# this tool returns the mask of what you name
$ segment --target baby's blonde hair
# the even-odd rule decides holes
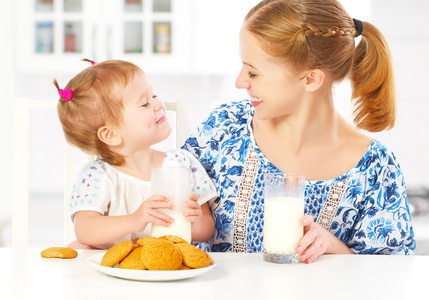
[[[392,63],[387,43],[379,30],[369,22],[363,22],[362,39],[356,48],[354,42],[356,31],[353,19],[349,16],[339,2],[335,0],[264,0],[251,9],[245,19],[245,26],[259,41],[263,50],[268,54],[292,65],[297,73],[306,70],[320,68],[328,71],[334,82],[338,82],[349,76],[352,84],[352,97],[355,101],[354,120],[357,127],[374,132],[392,128],[395,122],[396,110],[395,90]]]
[[[116,60],[111,60],[92,65],[78,74],[69,81],[64,89],[71,89],[72,93],[72,97],[68,102],[64,98],[60,98],[57,108],[58,115],[63,129],[66,140],[86,153],[96,155],[101,159],[113,165],[122,165],[125,161],[123,156],[110,150],[108,146],[98,138],[98,129],[104,125],[115,126],[120,126],[123,122],[123,91],[127,85],[133,79],[135,72],[142,72],[142,70],[136,65],[126,61]],[[57,81],[55,78],[54,83],[58,90],[60,89]]]

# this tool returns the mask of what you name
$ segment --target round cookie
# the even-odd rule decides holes
[[[207,267],[211,264],[212,260],[212,258],[204,251],[191,244],[181,243],[177,243],[179,244],[175,244],[175,247],[179,249],[181,252],[183,256],[183,264],[189,267],[194,269]]]
[[[126,257],[119,263],[118,268],[127,269],[141,270],[145,270],[146,268],[143,263],[141,259],[140,250],[141,252],[141,247],[137,247],[132,250],[130,254]]]
[[[167,235],[163,236],[159,237],[159,238],[168,240],[174,243],[174,244],[181,243],[188,243],[187,241],[182,238],[178,236],[172,235]]]
[[[180,251],[176,248],[174,244],[170,241],[162,239],[151,238],[145,238],[141,240],[142,247],[140,252],[143,263],[148,270],[177,270],[181,267],[182,263],[182,255]]]
[[[101,266],[112,267],[123,260],[132,250],[133,248],[133,243],[129,240],[128,240],[116,244],[109,249],[107,251],[104,255],[100,263]]]
[[[45,258],[64,258],[64,259],[77,257],[78,253],[73,249],[66,247],[51,247],[46,249],[45,249],[41,252],[41,256]]]
[[[182,264],[180,268],[177,270],[191,270],[191,268]]]
[[[145,242],[152,240],[154,240],[154,241],[158,239],[159,238],[151,237],[143,237],[145,238],[138,239],[136,243],[139,246],[143,246]]]

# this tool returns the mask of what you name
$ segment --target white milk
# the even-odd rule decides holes
[[[151,237],[160,237],[166,235],[173,235],[178,236],[184,239],[190,243],[191,241],[191,222],[185,221],[182,211],[173,210],[165,209],[159,209],[159,211],[164,213],[174,218],[175,222],[168,227],[156,224],[151,224]]]
[[[265,199],[264,211],[264,236],[263,241],[264,251],[268,253],[289,254],[295,254],[297,245],[303,234],[303,227],[300,221],[304,214],[304,200],[302,199],[289,197],[273,197]]]
[[[171,203],[175,206],[176,210],[164,209],[158,209],[159,211],[168,215],[174,218],[175,222],[168,227],[160,225],[152,224],[151,231],[151,235],[154,237],[159,237],[165,235],[174,235],[182,238],[191,243],[191,222],[185,221],[183,214],[184,206],[184,202],[189,200],[188,196],[191,191],[191,172],[190,168],[161,167],[163,168],[152,168],[151,179],[152,184],[151,189],[152,195],[162,195],[168,198]]]

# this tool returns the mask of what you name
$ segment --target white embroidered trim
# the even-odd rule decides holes
[[[233,234],[233,239],[232,252],[247,252],[247,237],[248,215],[251,197],[256,177],[259,161],[259,159],[256,153],[252,147],[251,147],[246,161],[245,168],[239,185],[235,203],[234,213]]]
[[[345,180],[332,185],[330,189],[326,200],[321,211],[316,222],[328,230],[329,230],[332,224],[333,219],[337,212],[339,205],[348,183],[349,179],[345,179]]]

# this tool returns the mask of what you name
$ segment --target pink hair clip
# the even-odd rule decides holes
[[[64,98],[65,101],[67,101],[71,100],[73,96],[72,91],[72,90],[68,88],[69,89],[62,90],[64,89],[59,89],[58,92],[60,96],[60,97]]]
[[[91,60],[91,65],[93,65],[98,64],[96,62],[92,61]]]

